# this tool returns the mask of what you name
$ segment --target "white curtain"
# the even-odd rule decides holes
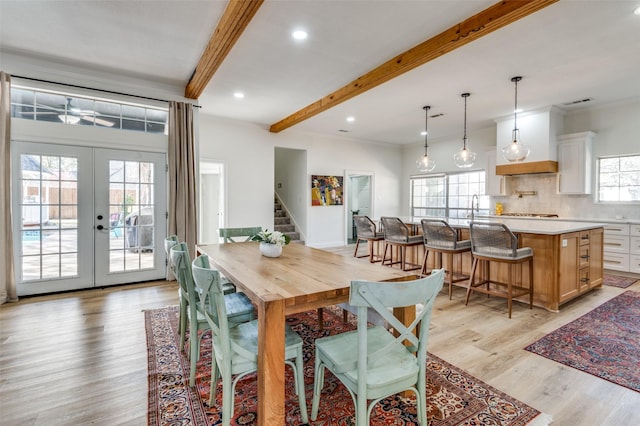
[[[11,112],[10,75],[0,71],[0,196],[0,253],[0,304],[10,301],[16,301],[17,297],[13,258],[12,218],[11,213],[11,154],[10,147],[11,143],[10,136]]]
[[[187,243],[192,256],[195,256],[195,247],[197,240],[197,219],[195,157],[194,127],[193,106],[187,103],[173,101],[169,103],[168,155],[169,203],[169,218],[168,231],[169,235],[177,235],[179,240]]]

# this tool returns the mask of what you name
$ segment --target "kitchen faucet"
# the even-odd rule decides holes
[[[473,221],[475,217],[474,212],[474,200],[475,202],[475,208],[478,214],[479,214],[479,198],[477,194],[473,194],[471,204],[471,221]]]

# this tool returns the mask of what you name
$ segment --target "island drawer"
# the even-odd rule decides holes
[[[581,231],[580,234],[580,245],[588,245],[590,241],[590,231]]]
[[[640,255],[636,255],[634,256],[630,256],[629,269],[630,272],[636,273],[640,274]]]
[[[640,236],[640,224],[634,224],[630,225],[630,235],[633,236]]]
[[[590,252],[590,246],[586,245],[581,245],[579,251],[579,268],[584,268],[589,266]]]

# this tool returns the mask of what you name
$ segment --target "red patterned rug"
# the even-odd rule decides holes
[[[633,278],[615,275],[609,274],[604,274],[603,280],[603,284],[606,285],[621,288],[626,288],[638,281],[636,278]]]
[[[586,372],[627,388],[640,392],[640,292],[626,291],[579,318],[547,335],[524,349],[555,361]]]
[[[153,426],[177,425],[186,426],[217,425],[222,422],[219,409],[222,390],[218,387],[216,407],[208,407],[209,382],[211,355],[210,339],[206,333],[203,340],[201,359],[198,363],[196,386],[192,388],[188,387],[189,364],[184,354],[179,353],[177,338],[177,307],[146,311],[145,315],[148,349],[149,392],[148,425]],[[433,426],[476,425],[549,425],[550,417],[507,395],[436,357],[429,354],[428,367],[428,412],[429,424]],[[355,328],[352,323],[344,324],[339,316],[328,308],[324,312],[325,326],[323,332],[317,329],[317,314],[315,310],[287,317],[288,324],[304,338],[306,396],[310,407],[313,388],[313,360],[315,339],[327,335],[334,334]],[[327,373],[318,419],[312,425],[354,425],[353,402],[346,389],[333,375]],[[372,417],[372,424],[401,426],[416,425],[415,404],[399,397],[390,397],[377,404]],[[256,374],[248,376],[239,382],[236,388],[234,425],[256,425]],[[300,425],[300,414],[290,368],[287,368],[286,413],[286,425]]]

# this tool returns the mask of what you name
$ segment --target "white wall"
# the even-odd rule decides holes
[[[345,239],[345,206],[311,207],[310,192],[310,175],[344,175],[345,170],[360,170],[373,172],[375,176],[375,200],[373,210],[373,216],[401,214],[400,191],[403,180],[399,172],[402,168],[402,151],[400,147],[366,144],[347,138],[305,133],[291,129],[275,134],[258,125],[216,117],[200,115],[200,156],[224,160],[227,165],[228,189],[228,226],[260,226],[273,229],[273,202],[275,147],[307,150],[307,181],[302,199],[306,206],[307,218],[305,231],[306,243],[311,246],[324,247],[343,244]]]

